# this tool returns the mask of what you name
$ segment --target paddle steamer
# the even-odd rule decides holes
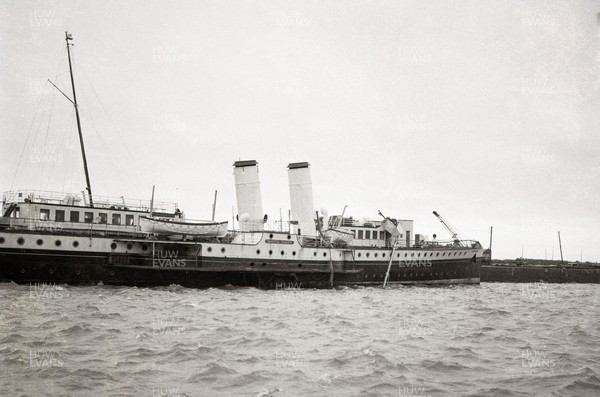
[[[477,284],[480,280],[480,266],[486,255],[478,241],[453,240],[446,242],[427,239],[413,231],[413,221],[388,218],[366,221],[340,215],[330,216],[314,211],[310,165],[305,162],[288,164],[291,211],[290,220],[273,222],[262,211],[258,163],[254,160],[234,162],[238,225],[235,230],[227,230],[227,222],[185,220],[175,203],[93,197],[88,171],[70,55],[71,35],[65,33],[72,88],[72,99],[63,93],[74,105],[87,188],[80,194],[33,191],[4,192],[0,222],[0,280],[21,283],[43,282],[76,284],[99,283],[119,285],[153,286],[177,284],[189,287],[214,287],[228,285],[280,288],[290,287],[327,288],[340,286],[402,284]]]

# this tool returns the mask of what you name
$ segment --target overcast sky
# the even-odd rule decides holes
[[[209,219],[214,190],[219,190],[217,218],[229,220],[235,199],[232,163],[240,158],[259,161],[264,211],[273,219],[287,213],[289,198],[286,167],[289,162],[308,161],[311,165],[316,206],[335,214],[348,205],[347,215],[377,219],[377,209],[392,217],[415,220],[416,233],[449,237],[430,211],[436,210],[467,237],[488,243],[490,226],[494,225],[494,258],[520,257],[523,244],[526,257],[559,257],[556,231],[561,230],[566,260],[600,260],[600,72],[600,1],[230,1],[15,1],[0,3],[0,185],[3,189],[39,189],[80,192],[85,186],[73,107],[45,81],[49,78],[71,96],[63,31],[73,33],[75,76],[94,195],[149,199],[154,183],[158,200],[177,201],[190,218]]]

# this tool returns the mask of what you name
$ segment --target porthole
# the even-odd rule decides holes
[[[301,268],[302,266],[302,264],[298,264],[297,267]]]
[[[254,263],[250,263],[250,265],[252,268],[255,264]]]
[[[285,251],[282,250],[281,253],[282,257],[285,253]]]
[[[439,252],[437,252],[436,255],[437,258],[439,256]]]
[[[386,254],[384,253],[383,252],[382,257],[385,258]]]
[[[407,257],[408,255],[408,253],[404,253],[406,254],[403,256]]]
[[[269,255],[272,255],[273,253],[273,251],[271,250],[269,250]]]
[[[73,241],[72,245],[74,246],[72,247],[78,247],[79,243],[78,241]]]
[[[443,256],[447,255],[446,254],[445,251],[442,255]]]
[[[265,267],[266,265],[266,263],[262,263],[262,266]]]
[[[398,253],[397,256],[398,259],[400,257],[400,253]]]
[[[54,270],[52,269],[51,270],[50,268],[49,273],[51,276],[54,272]]]
[[[358,253],[358,257],[360,258],[361,257],[361,253]]]
[[[62,243],[61,240],[56,240],[55,242],[55,246],[60,247]]]
[[[221,253],[225,253],[226,251],[226,250],[223,246],[221,249]]]
[[[287,235],[287,239],[290,240],[291,239],[291,235]]]
[[[365,274],[365,278],[368,278],[368,274]]]
[[[370,253],[366,253],[366,256],[367,258],[370,257]]]
[[[323,257],[326,257],[327,255],[327,254],[325,251],[323,254]]]
[[[114,271],[110,271],[109,274],[110,276],[114,276]]]
[[[313,254],[313,256],[317,256],[317,253],[316,250]],[[359,255],[360,257],[360,254]]]
[[[0,244],[4,243],[5,242],[5,238],[4,237],[0,237]]]
[[[21,268],[20,271],[21,274],[24,274],[25,273],[25,269],[23,268]]]
[[[376,259],[378,257],[378,253],[375,253],[374,256]]]
[[[81,273],[81,272],[79,269],[75,271],[76,275],[80,275]]]
[[[23,245],[24,243],[24,238],[20,237],[17,240],[17,244],[19,245]]]
[[[414,257],[414,253],[411,253],[411,257]]]
[[[142,244],[142,247],[141,247],[143,251],[149,250],[148,249],[148,245],[146,244]]]
[[[421,255],[421,253],[417,253],[419,254],[416,256],[420,257]]]
[[[210,252],[208,253],[212,252],[212,247],[208,247],[207,250],[207,252]]]
[[[256,253],[259,255],[261,251],[259,250],[261,249],[257,249]]]
[[[295,256],[296,255],[296,251],[292,251],[292,255]]]
[[[117,248],[117,244],[113,242],[111,245],[111,249],[113,249],[113,250]]]
[[[43,245],[43,241],[42,239],[38,239],[36,242],[37,245],[39,246]]]
[[[130,243],[127,244],[127,249],[130,250],[133,248],[133,245]]]
[[[269,238],[271,238],[272,240],[273,236],[273,235],[272,232],[269,236]]]

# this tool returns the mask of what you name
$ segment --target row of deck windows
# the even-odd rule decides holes
[[[386,236],[385,235],[385,231],[371,230],[361,230],[351,229],[351,231],[356,239],[370,239],[379,240],[377,239],[385,240]],[[401,233],[400,238],[403,238],[403,235]]]
[[[361,239],[385,239],[385,233],[384,231],[370,230],[359,230],[351,229],[352,233],[354,234],[354,238]]]
[[[94,212],[85,211],[83,214],[83,223],[91,223],[108,224],[108,213],[99,213],[95,216]],[[66,210],[55,210],[55,214],[54,221],[59,222],[66,222]],[[80,211],[69,211],[69,215],[68,222],[80,222]],[[51,220],[50,213],[50,209],[40,209],[39,218],[41,220]],[[111,221],[111,225],[122,225],[122,214],[112,214]],[[125,214],[125,221],[124,225],[130,226],[134,226],[134,215]]]

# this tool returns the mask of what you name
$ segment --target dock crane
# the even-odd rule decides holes
[[[438,219],[446,229],[452,237],[454,245],[457,246],[462,246],[461,242],[459,238],[458,234],[438,213],[437,211],[433,211],[433,213]]]

